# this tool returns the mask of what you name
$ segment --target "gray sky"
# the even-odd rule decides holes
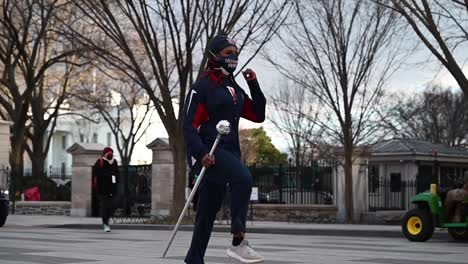
[[[388,92],[394,92],[400,94],[412,94],[421,92],[430,84],[438,84],[448,88],[459,89],[455,80],[445,68],[441,67],[439,62],[426,50],[426,47],[420,46],[418,52],[414,53],[400,69],[394,73],[388,83]],[[257,77],[263,91],[267,97],[273,95],[276,89],[281,89],[281,83],[284,82],[284,78],[273,66],[266,62],[262,58],[257,57],[249,64],[249,68],[254,69],[257,73]],[[285,136],[278,132],[269,120],[262,124],[257,124],[247,121],[241,122],[241,128],[250,128],[263,126],[268,134],[272,139],[273,144],[283,152],[287,152],[288,145]],[[456,55],[461,64],[464,60],[464,72],[468,75],[468,49],[463,50]],[[240,85],[248,92],[248,87],[242,77],[238,75],[237,79]],[[244,57],[241,55],[240,60]]]

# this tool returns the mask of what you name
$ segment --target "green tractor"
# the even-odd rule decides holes
[[[411,202],[417,205],[417,208],[408,211],[405,215],[402,222],[402,229],[405,236],[408,240],[416,242],[424,242],[431,238],[434,232],[435,228],[447,228],[452,238],[458,241],[468,241],[468,216],[466,212],[468,205],[462,204],[461,222],[454,223],[447,220],[445,214],[442,197],[437,192],[437,186],[432,183],[430,191],[421,193],[416,195],[411,198]]]

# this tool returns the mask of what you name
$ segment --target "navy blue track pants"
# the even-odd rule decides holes
[[[194,231],[190,248],[185,259],[186,264],[204,264],[204,257],[212,231],[215,218],[217,213],[221,207],[228,183],[231,193],[231,203],[230,207],[231,215],[231,233],[246,232],[246,222],[250,197],[252,188],[252,177],[246,166],[241,162],[240,158],[226,150],[219,148],[214,152],[215,164],[207,170],[203,180],[199,188],[199,194]]]

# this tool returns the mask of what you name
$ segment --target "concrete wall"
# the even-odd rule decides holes
[[[70,215],[70,211],[71,203],[69,202],[27,202],[21,201],[15,203],[15,214],[26,215],[66,215],[66,216]]]
[[[418,165],[412,161],[400,161],[402,162],[394,161],[387,162],[372,162],[371,165],[375,164],[379,166],[379,175],[381,179],[385,179],[390,180],[391,173],[401,173],[401,179],[406,181],[407,180],[415,180],[418,172]]]
[[[324,205],[285,205],[263,204],[254,204],[252,208],[253,216],[253,221],[279,221],[286,222],[309,223],[336,223],[337,210],[336,206]],[[250,209],[248,215],[250,220],[251,213]]]
[[[407,211],[379,211],[375,212],[371,212],[363,213],[361,217],[361,224],[367,224],[388,225],[401,225],[404,215]]]
[[[389,183],[391,179],[390,175],[393,173],[401,173],[401,181],[415,181],[418,173],[418,165],[412,161],[392,161],[386,162],[381,161],[377,162],[373,162],[369,165],[374,166],[378,166],[379,170],[379,181],[385,180]],[[362,219],[363,222],[378,223],[382,223],[394,221],[393,217],[394,214],[383,214],[379,213],[378,215],[370,214],[371,215],[362,216],[367,219]],[[377,192],[367,194],[372,198],[369,202],[371,206],[375,206],[380,205],[381,201],[385,201],[390,194],[389,192],[385,192],[381,189],[378,189]],[[411,197],[417,193],[411,193],[409,189],[404,189],[405,193],[405,199],[404,204],[409,205]],[[401,197],[402,194],[399,192],[391,192],[392,197]],[[373,217],[375,216],[377,220],[370,220],[369,216]],[[416,192],[416,188],[414,188],[413,192]],[[388,219],[385,218],[388,216]]]

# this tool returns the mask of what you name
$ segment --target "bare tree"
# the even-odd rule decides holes
[[[0,103],[6,111],[9,120],[13,122],[11,146],[10,164],[12,168],[11,175],[13,180],[18,176],[22,175],[23,154],[25,145],[26,125],[31,103],[40,93],[36,88],[41,87],[47,72],[55,65],[68,62],[68,57],[73,54],[75,50],[68,50],[65,45],[60,45],[55,42],[55,33],[57,22],[56,15],[64,10],[68,2],[55,0],[28,0],[24,1],[14,0],[7,0],[2,2],[0,9],[2,13],[0,19],[0,59],[3,70],[0,80],[1,90]],[[44,169],[37,167],[35,173],[43,174]],[[40,154],[43,155],[43,149],[39,149]],[[60,103],[56,100],[55,104]]]
[[[435,143],[440,143],[455,147],[462,146],[466,141],[466,132],[468,129],[468,102],[462,93],[463,92],[455,93],[449,90],[444,90],[438,86],[430,86],[422,93],[409,98],[403,98],[396,101],[391,109],[393,118],[388,124],[394,134],[412,138],[419,139]]]
[[[323,136],[331,144],[343,145],[344,153],[346,216],[348,222],[353,223],[353,188],[352,173],[353,153],[355,146],[368,140],[377,130],[375,122],[377,116],[376,109],[383,92],[382,90],[388,78],[395,70],[399,61],[398,51],[399,46],[394,44],[394,35],[402,30],[396,27],[397,18],[396,13],[377,4],[364,0],[347,1],[335,0],[319,0],[312,6],[308,1],[295,1],[295,11],[297,18],[297,24],[288,27],[288,34],[281,34],[281,39],[288,52],[288,58],[280,63],[272,59],[271,60],[284,75],[298,85],[304,87],[312,96],[316,98],[321,106],[320,113],[321,117],[317,120],[320,127],[324,131]]]
[[[103,46],[103,40],[90,38],[72,30],[72,34],[76,41],[88,46],[103,60],[114,68],[124,73],[146,91],[169,135],[169,142],[173,152],[175,177],[173,207],[172,214],[177,214],[182,208],[185,202],[186,164],[185,147],[182,128],[183,108],[178,106],[184,102],[187,91],[204,68],[207,60],[206,47],[209,40],[217,33],[221,31],[240,40],[239,51],[243,51],[248,47],[251,58],[245,58],[246,63],[250,61],[258,52],[274,35],[277,30],[283,23],[290,9],[286,1],[238,0],[229,1],[223,0],[184,0],[176,1],[160,0],[150,1],[142,0],[124,1],[82,0],[76,2],[76,7],[86,18],[90,25],[97,28],[110,44]]]
[[[58,119],[66,109],[62,106],[69,101],[71,91],[76,88],[80,81],[80,79],[85,72],[81,67],[77,66],[79,59],[76,55],[74,58],[69,58],[72,63],[66,62],[56,67],[52,67],[46,72],[41,80],[37,85],[32,94],[31,107],[31,115],[28,123],[26,135],[30,143],[25,145],[26,150],[32,162],[32,170],[35,177],[45,177],[45,163],[52,139],[54,135]]]
[[[467,98],[468,98],[468,78],[463,71],[464,59],[460,57],[460,51],[466,50],[468,38],[468,1],[464,0],[433,0],[429,1],[425,0],[414,0],[410,1],[406,0],[392,0],[390,1],[378,0],[376,1],[396,11],[402,15],[422,42],[428,49],[450,73],[455,79]]]
[[[274,110],[272,115],[268,118],[282,134],[289,138],[288,142],[289,146],[290,152],[297,166],[300,166],[312,161],[313,149],[317,147],[322,140],[320,139],[321,129],[318,123],[320,105],[317,104],[317,100],[311,97],[304,86],[292,85],[285,84],[271,99],[272,105]]]
[[[87,106],[96,110],[107,124],[111,131],[115,140],[117,149],[121,158],[121,164],[126,167],[130,164],[132,155],[136,144],[141,140],[150,126],[154,108],[153,108],[150,100],[143,89],[131,80],[123,78],[118,78],[119,73],[107,73],[106,75],[102,74],[82,83],[82,87],[76,90],[73,94],[74,97],[86,103]]]

